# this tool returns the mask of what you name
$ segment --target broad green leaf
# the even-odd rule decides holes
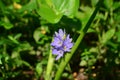
[[[73,17],[78,9],[79,5],[79,0],[52,0],[55,6],[55,8],[58,12],[59,11],[65,15],[69,17]]]
[[[37,0],[38,2],[38,6],[37,11],[40,16],[45,19],[49,22],[52,23],[56,23],[61,19],[63,15],[67,15],[66,16],[71,18],[74,17],[75,14],[78,9],[79,5],[79,0]]]
[[[43,4],[41,4],[39,9],[37,9],[38,14],[43,18],[52,23],[56,23],[61,19],[62,15],[63,14],[59,12],[55,12],[55,10],[54,10],[47,5]]]
[[[115,29],[114,28],[107,31],[107,32],[103,34],[102,39],[102,41],[100,41],[104,44],[113,37],[114,33],[115,33]]]
[[[66,4],[70,2],[67,2],[70,0],[52,0],[52,1],[54,5],[56,10],[59,11],[63,12],[64,10],[67,6]]]
[[[69,16],[67,17],[73,18],[77,11],[79,6],[79,0],[69,0],[69,2],[65,5],[68,5],[65,10],[65,11],[64,15]]]
[[[52,0],[45,0],[46,2],[49,6],[53,6]]]

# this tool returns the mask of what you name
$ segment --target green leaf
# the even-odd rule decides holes
[[[90,66],[95,65],[93,64],[97,61],[95,60],[97,59],[93,58],[88,61],[88,65]]]
[[[29,0],[31,1],[27,4],[23,6],[22,7],[19,11],[20,12],[28,11],[32,11],[32,10],[36,9],[37,5],[36,7],[36,0]]]
[[[107,31],[107,32],[103,34],[102,39],[102,41],[100,41],[104,44],[113,37],[114,33],[115,33],[115,29],[114,28]]]
[[[31,70],[32,68],[32,66],[27,62],[23,60],[21,60],[21,63],[30,68]]]
[[[34,31],[33,36],[34,40],[37,42],[38,42],[40,38],[40,33],[41,35],[40,30],[41,32],[40,28],[38,28]]]
[[[104,0],[104,4],[107,9],[108,9],[112,8],[113,2],[113,0]]]
[[[52,23],[56,23],[61,19],[63,15],[65,15],[71,18],[74,17],[75,14],[79,6],[79,0],[45,0],[47,1],[42,0],[38,0],[38,6],[37,11],[40,16],[45,19],[49,22]]]
[[[39,9],[37,9],[38,14],[43,18],[47,20],[48,22],[52,23],[56,23],[61,19],[62,15],[62,13],[58,12],[59,13],[56,12],[51,8],[47,5],[43,4],[41,4]]]
[[[73,18],[76,13],[78,10],[79,4],[79,0],[69,0],[69,2],[65,5],[68,5],[65,10],[65,11],[64,15],[69,16],[67,17]]]
[[[14,42],[12,43],[19,44],[19,43],[13,36],[9,35],[8,35],[8,38],[12,41]]]
[[[79,0],[52,0],[54,4],[57,11],[59,11],[65,15],[72,18],[74,16],[78,9],[79,5]]]
[[[52,0],[53,4],[54,4],[55,8],[57,11],[61,11],[61,12],[65,10],[63,9],[65,9],[67,5],[65,4],[67,4],[69,0]]]
[[[19,47],[20,49],[20,51],[29,50],[33,49],[32,48],[31,45],[27,42],[23,43],[21,43]]]
[[[13,24],[9,23],[4,23],[0,24],[6,29],[8,29],[8,30],[12,28],[13,26]]]
[[[37,28],[34,32],[33,37],[36,42],[38,42],[40,39],[41,38],[45,37],[43,36],[45,35],[41,33],[41,27]]]
[[[42,60],[39,64],[38,62],[35,68],[36,71],[38,76],[42,76],[41,75],[43,71],[43,67],[42,66],[47,64],[47,60]]]
[[[5,17],[1,20],[3,21],[0,21],[0,26],[2,26],[6,29],[11,29],[13,26],[14,25],[10,23],[12,22],[10,22],[8,17],[7,16],[3,16]]]
[[[119,65],[120,63],[120,58],[117,57],[115,60],[115,63]]]
[[[82,60],[79,65],[82,66],[86,66],[87,65],[87,61],[83,60]]]
[[[120,8],[120,2],[114,2],[113,5],[113,10],[115,10],[119,8]]]
[[[87,32],[88,33],[96,32],[94,29],[90,28],[89,28]]]
[[[14,38],[15,39],[19,39],[22,35],[23,34],[19,33],[15,35]]]
[[[94,9],[93,8],[81,6],[80,9],[81,7],[82,12],[77,12],[76,16],[82,23],[83,28],[82,26],[83,29],[84,27],[88,21]],[[82,29],[81,28],[81,30],[82,30]]]
[[[37,64],[35,69],[38,75],[41,76],[43,70],[42,65],[42,63],[39,63]]]

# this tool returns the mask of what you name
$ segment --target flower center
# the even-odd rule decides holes
[[[62,54],[63,52],[64,51],[60,50],[59,53]]]
[[[66,48],[68,47],[64,46],[64,50],[68,49]]]
[[[65,40],[66,39],[66,35],[64,33],[64,37],[63,35],[62,40]]]
[[[60,41],[57,43],[60,45],[62,45],[62,42]]]

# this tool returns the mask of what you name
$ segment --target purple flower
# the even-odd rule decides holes
[[[52,43],[51,44],[52,48],[53,46],[52,53],[52,54],[57,55],[56,60],[57,60],[62,57],[63,57],[64,53],[66,52],[70,52],[70,51],[73,45],[72,40],[73,39],[71,39],[69,34],[67,35],[65,31],[64,29],[64,31],[61,29],[60,28],[58,32],[55,32],[54,38]]]

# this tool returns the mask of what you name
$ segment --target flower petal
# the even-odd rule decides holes
[[[55,36],[53,43],[52,41],[51,46],[53,46],[57,48],[62,46],[63,42],[63,41],[56,37]]]
[[[70,52],[71,49],[73,45],[72,40],[72,38],[70,38],[70,34],[66,35],[65,29],[64,31],[61,29],[60,28],[58,32],[55,32],[54,39],[52,43],[51,44],[52,48],[53,46],[52,53],[52,54],[57,55],[56,60],[61,59],[59,58],[63,57],[64,53],[66,52]]]
[[[63,57],[63,53],[65,52],[62,51],[57,55],[56,60],[57,60],[62,57]]]

